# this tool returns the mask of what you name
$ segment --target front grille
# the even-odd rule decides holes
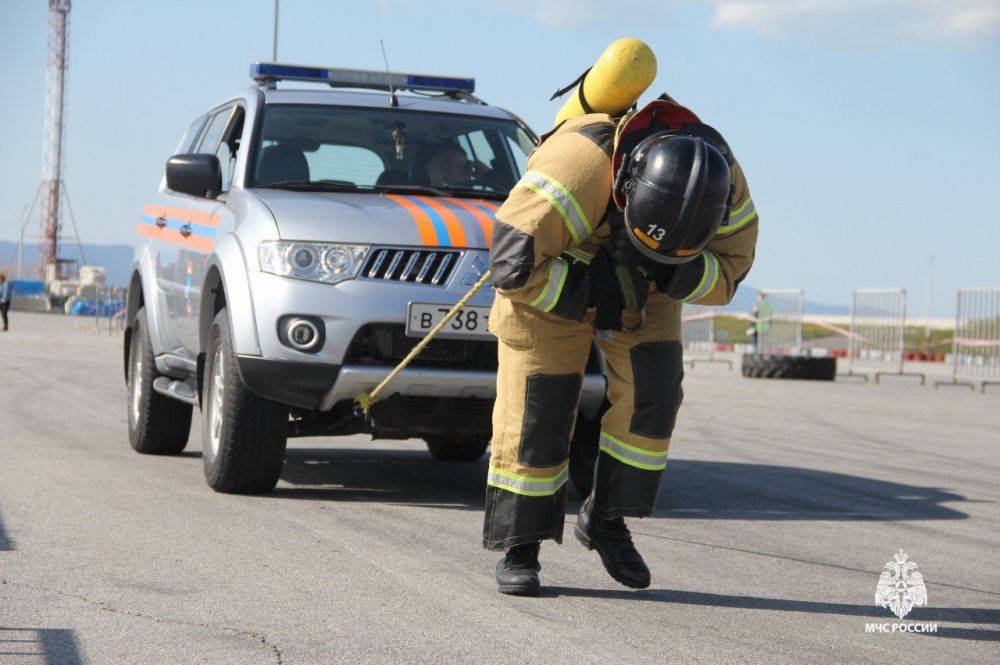
[[[368,324],[359,329],[351,343],[345,357],[344,363],[394,366],[410,352],[421,339],[406,336],[404,326],[400,324]],[[410,365],[416,367],[450,368],[478,370],[497,370],[497,343],[489,340],[471,340],[434,338]]]
[[[406,337],[404,325],[399,324],[367,324],[357,331],[348,349],[344,360],[344,364],[361,364],[392,367],[396,365],[420,342],[420,338]],[[471,340],[434,338],[412,362],[410,366],[451,369],[486,370],[493,371],[497,370],[497,343],[491,340]],[[597,346],[592,344],[585,372],[589,374],[601,373],[601,363]]]
[[[387,280],[416,283],[428,285],[443,285],[458,262],[460,253],[457,251],[395,248],[375,248],[363,267],[361,275],[369,279]]]
[[[460,438],[489,436],[494,399],[415,396],[394,394],[376,402],[371,411],[373,432],[380,437],[395,437],[415,438],[429,435],[438,438]]]
[[[479,419],[488,420],[491,416],[493,405],[493,399],[488,400],[472,398],[447,398],[420,396],[400,396],[397,402],[393,405],[399,416],[419,422],[430,414],[439,411],[444,418],[467,419]]]

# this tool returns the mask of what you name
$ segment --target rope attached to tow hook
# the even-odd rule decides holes
[[[443,328],[491,278],[491,271],[486,271],[472,287],[408,354],[378,385],[369,392],[359,394],[354,400],[367,417],[371,407],[377,400],[381,393],[411,361],[415,359],[426,346]]]

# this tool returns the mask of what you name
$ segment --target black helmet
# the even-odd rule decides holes
[[[701,137],[668,132],[657,132],[640,141],[621,168],[615,183],[615,199],[623,202],[626,233],[639,252],[657,263],[670,264],[684,263],[695,258],[714,235],[729,213],[731,202],[731,175],[727,160],[717,148]]]

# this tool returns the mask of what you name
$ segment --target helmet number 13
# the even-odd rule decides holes
[[[654,224],[649,224],[647,231],[647,235],[652,239],[657,242],[661,242],[665,236],[665,229]]]

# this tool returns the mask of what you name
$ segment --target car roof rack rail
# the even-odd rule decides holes
[[[324,84],[336,88],[355,88],[385,91],[396,90],[405,90],[418,93],[440,93],[457,99],[482,104],[486,103],[474,96],[475,82],[474,78],[449,76],[326,67],[296,65],[268,62],[255,62],[250,65],[250,77],[262,86],[273,89],[278,81],[299,81]]]

